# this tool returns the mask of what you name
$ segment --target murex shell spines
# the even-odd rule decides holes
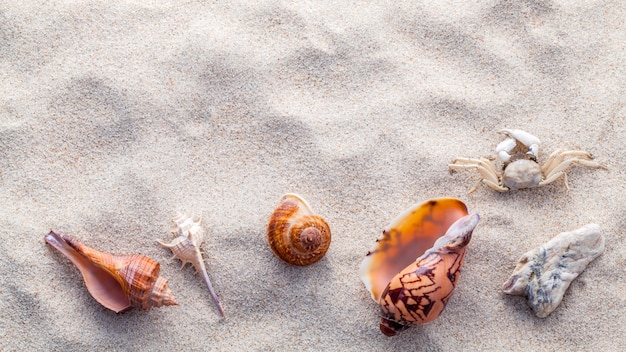
[[[175,237],[169,244],[161,241],[157,241],[162,247],[170,249],[173,254],[172,259],[177,259],[181,260],[183,269],[188,262],[195,268],[196,272],[201,274],[214,301],[221,315],[224,317],[225,313],[220,301],[214,290],[207,271],[201,252],[200,247],[204,239],[204,231],[201,225],[201,218],[195,219],[179,213],[174,220],[175,228],[173,232]]]
[[[282,260],[290,264],[302,266],[311,264],[322,258],[330,246],[331,238],[331,229],[322,217],[313,213],[307,202],[299,196],[294,194],[286,194],[281,198],[280,203],[270,217],[267,227],[267,237],[269,245],[274,254]]]

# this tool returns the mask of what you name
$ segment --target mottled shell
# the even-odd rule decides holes
[[[471,238],[472,232],[479,220],[478,214],[468,215],[466,205],[459,200],[451,198],[442,198],[429,201],[408,210],[395,219],[383,232],[383,236],[377,242],[373,250],[369,252],[360,267],[360,275],[365,285],[371,293],[374,300],[380,305],[382,314],[380,329],[386,336],[392,336],[412,325],[425,323],[433,320],[440,315],[451,296],[457,282],[464,259],[465,249]]]
[[[329,248],[331,241],[331,232],[329,226],[323,218],[313,213],[306,201],[296,194],[286,194],[281,198],[280,203],[270,217],[267,228],[267,238],[271,249],[277,257],[290,264],[302,266],[309,265],[321,259]]]
[[[209,278],[200,248],[204,238],[204,232],[201,225],[201,219],[196,219],[180,214],[174,219],[175,229],[173,232],[175,238],[169,243],[157,241],[160,245],[171,250],[173,254],[173,259],[179,259],[182,263],[182,269],[188,262],[194,267],[197,273],[201,273],[209,292],[221,315],[225,316],[224,310],[214,290],[211,282]]]
[[[135,307],[147,310],[151,308],[178,304],[167,286],[168,280],[159,275],[160,269],[159,263],[150,258],[140,254],[114,255],[91,248],[65,235],[51,232],[45,236],[45,241],[58,250],[74,263],[81,272],[88,290],[95,300],[107,308],[119,312]]]
[[[503,292],[513,295],[527,296],[528,303],[538,318],[545,318],[555,310],[559,305],[570,285],[585,269],[588,265],[604,252],[605,240],[598,224],[588,224],[574,231],[562,232],[539,247],[529,251],[522,255],[511,276],[503,286]]]

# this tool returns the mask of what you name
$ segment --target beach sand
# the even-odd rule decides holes
[[[3,1],[0,10],[0,350],[182,350],[325,351],[626,350],[626,28],[626,5],[620,1],[583,1],[385,2],[308,1],[297,3],[253,2],[133,1],[119,2]],[[459,285],[440,318],[389,338],[378,331],[379,310],[356,273],[359,263],[389,222],[408,207],[436,197],[458,197],[482,217],[469,246]],[[180,306],[115,314],[89,296],[78,269],[42,240],[50,228],[68,234],[90,246],[114,253],[142,253],[158,261]],[[504,295],[501,289],[522,254],[564,231],[570,231],[589,223],[601,224],[607,250],[572,283],[559,308],[545,319],[536,318],[523,297]],[[471,196],[466,193],[480,177],[474,170],[449,174],[447,166],[455,157],[493,156],[503,128],[523,129],[541,138],[540,162],[558,148],[590,151],[608,170],[575,166],[568,170],[569,193],[561,180],[540,188],[500,194],[482,185]],[[332,226],[332,245],[324,258],[310,267],[292,267],[276,259],[267,245],[265,230],[268,219],[283,193],[299,193]],[[201,215],[207,238],[203,247],[210,278],[227,314],[222,320],[201,279],[155,242],[168,239],[176,212]]]

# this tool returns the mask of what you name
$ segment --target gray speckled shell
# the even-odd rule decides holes
[[[513,273],[503,287],[505,294],[528,296],[528,303],[538,317],[544,318],[557,308],[570,284],[586,267],[586,266],[604,252],[604,239],[600,232],[600,227],[596,224],[589,224],[574,231],[561,233],[543,245],[524,254],[520,259]]]

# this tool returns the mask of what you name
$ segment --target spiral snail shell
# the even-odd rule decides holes
[[[267,236],[270,247],[274,254],[282,260],[290,264],[301,266],[310,265],[323,257],[330,246],[331,240],[331,232],[329,226],[323,218],[314,214],[306,201],[296,194],[286,194],[281,198],[280,203],[270,217],[267,228]]]
[[[479,220],[478,214],[468,215],[467,209],[464,203],[455,198],[441,198],[428,201],[409,209],[399,216],[385,229],[372,250],[368,252],[360,267],[360,276],[372,297],[380,306],[382,315],[380,325],[381,332],[388,336],[392,336],[412,325],[430,322],[440,315],[451,296],[458,281],[465,254],[465,250],[470,241],[472,233]]]
[[[82,275],[88,290],[94,299],[105,307],[118,313],[134,307],[146,310],[155,307],[178,305],[167,285],[168,280],[159,275],[160,269],[159,263],[152,259],[141,254],[115,255],[95,250],[63,234],[59,234],[52,231],[45,236],[45,241],[66,256],[78,268]]]

